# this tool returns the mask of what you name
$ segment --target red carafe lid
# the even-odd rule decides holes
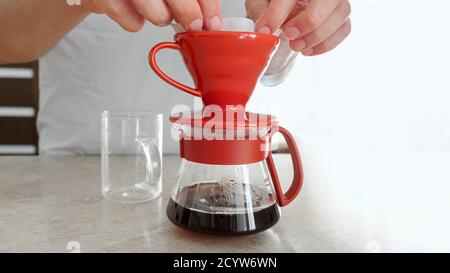
[[[256,163],[264,160],[268,157],[270,150],[270,129],[279,124],[273,115],[250,113],[251,112],[242,113],[241,118],[237,120],[215,117],[205,113],[204,112],[187,112],[175,114],[170,117],[170,121],[176,124],[184,126],[180,135],[180,156],[192,162],[207,164],[222,165],[236,165]],[[214,137],[211,138],[206,131],[210,132],[212,127]],[[217,129],[223,129],[217,135]],[[200,136],[195,134],[200,130]],[[229,135],[230,130],[234,133]]]
[[[201,111],[199,112],[192,111],[188,112],[184,112],[171,115],[169,120],[173,123],[185,126],[196,127],[214,126],[217,125],[225,129],[265,128],[269,128],[278,125],[278,122],[275,116],[267,114],[254,113],[250,112],[241,113],[237,112],[227,116],[227,114],[219,115],[212,113],[208,113],[208,111]]]

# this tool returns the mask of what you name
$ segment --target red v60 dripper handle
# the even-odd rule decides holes
[[[281,133],[285,139],[287,143],[290,153],[293,165],[293,169],[294,173],[293,180],[290,187],[286,193],[283,192],[276,168],[273,159],[271,151],[266,160],[268,167],[273,183],[277,196],[278,204],[282,207],[287,205],[293,201],[297,196],[302,188],[303,180],[303,171],[302,164],[299,152],[294,138],[291,133],[282,127],[274,127],[272,129],[271,136],[277,132]]]
[[[154,72],[163,80],[169,84],[185,92],[195,96],[201,97],[202,95],[201,91],[197,89],[192,88],[176,81],[163,72],[159,67],[156,60],[157,54],[160,50],[165,48],[174,49],[180,51],[181,48],[179,44],[171,42],[165,42],[158,44],[152,48],[149,54],[149,63]]]

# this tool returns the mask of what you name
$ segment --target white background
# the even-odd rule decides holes
[[[272,103],[283,106],[274,110],[283,124],[298,136],[303,154],[306,176],[305,184],[312,190],[327,186],[328,197],[324,201],[347,207],[346,213],[351,216],[353,209],[363,214],[355,225],[355,229],[363,223],[369,229],[367,238],[369,246],[374,244],[382,250],[427,251],[450,251],[450,39],[450,0],[354,0],[352,18],[353,32],[346,42],[331,53],[315,58],[300,57],[292,74],[286,82],[275,88],[259,87],[252,102],[256,106]]]

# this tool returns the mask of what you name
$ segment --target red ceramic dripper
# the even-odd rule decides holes
[[[224,109],[228,106],[246,106],[258,81],[262,75],[279,43],[279,39],[277,36],[247,32],[236,32],[207,31],[203,32],[186,32],[175,35],[175,42],[164,42],[157,45],[149,52],[149,64],[159,77],[171,85],[190,94],[201,97],[205,105],[217,105]],[[179,50],[190,73],[195,82],[196,88],[192,88],[178,82],[168,76],[159,68],[156,58],[158,52],[165,48]]]

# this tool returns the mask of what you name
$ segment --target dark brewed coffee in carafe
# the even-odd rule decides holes
[[[182,188],[178,193],[176,198],[178,202],[172,197],[167,208],[167,216],[173,223],[181,227],[197,232],[221,235],[239,235],[256,233],[268,229],[278,222],[280,215],[279,208],[275,200],[275,196],[259,185],[245,184],[232,181],[224,181],[222,182],[203,182]]]

